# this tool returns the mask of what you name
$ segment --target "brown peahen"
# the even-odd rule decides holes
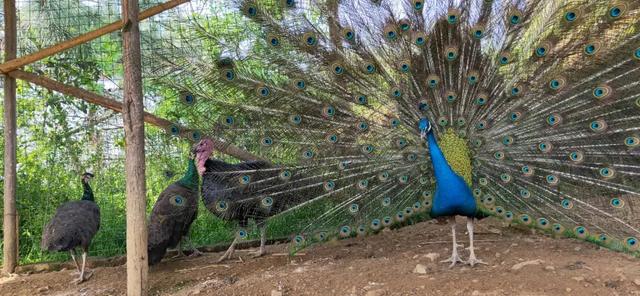
[[[526,0],[430,1],[353,0],[333,1],[237,1],[236,10],[210,12],[205,5],[195,12],[188,22],[166,27],[180,36],[169,50],[152,57],[158,83],[174,88],[184,106],[170,132],[222,139],[273,163],[270,167],[251,164],[236,170],[252,172],[233,176],[229,190],[246,191],[254,205],[264,201],[287,204],[282,214],[310,207],[316,210],[291,238],[298,247],[333,238],[375,233],[381,229],[436,217],[468,216],[469,239],[473,240],[473,218],[491,215],[554,234],[579,238],[617,250],[638,252],[640,182],[640,1],[544,1]],[[454,246],[450,262],[480,263],[471,244],[469,261],[462,260],[456,251],[455,227],[452,223]],[[222,217],[230,208],[224,194],[212,210]],[[283,170],[297,178],[268,182]],[[305,194],[288,194],[302,189]]]

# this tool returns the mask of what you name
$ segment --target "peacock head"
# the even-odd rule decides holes
[[[418,125],[420,132],[421,138],[425,139],[427,135],[430,131],[431,132],[432,127],[430,121],[425,117],[426,118],[421,118]]]
[[[87,172],[85,172],[82,176],[81,178],[82,182],[86,184],[87,183],[95,176],[91,173]]]
[[[209,158],[213,151],[214,147],[213,141],[210,139],[203,139],[197,143],[194,147],[192,151],[198,172],[201,176],[205,172],[206,168],[205,167],[206,160]]]

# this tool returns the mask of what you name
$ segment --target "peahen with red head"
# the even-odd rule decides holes
[[[640,1],[526,1],[522,0],[434,1],[347,0],[343,1],[235,1],[237,10],[200,14],[173,28],[186,42],[175,43],[168,55],[160,51],[153,57],[158,83],[174,88],[185,104],[172,131],[175,135],[192,132],[222,140],[245,149],[274,165],[258,163],[234,168],[239,171],[232,191],[257,196],[260,191],[269,192],[270,204],[287,203],[287,212],[318,205],[312,217],[291,236],[296,247],[333,238],[361,235],[437,216],[494,216],[553,234],[579,238],[617,250],[638,253],[640,226],[636,213],[640,194],[640,50]],[[277,172],[287,171],[296,178],[270,183],[261,180],[277,178]],[[429,131],[418,123],[424,116],[433,122]],[[221,207],[230,196],[224,195],[216,200]],[[226,29],[216,30],[219,21],[225,21]],[[455,249],[450,261],[461,261]],[[472,252],[469,264],[480,263]],[[300,189],[305,194],[284,194]]]

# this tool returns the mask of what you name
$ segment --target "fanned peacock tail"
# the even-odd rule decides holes
[[[331,237],[364,234],[426,216],[435,187],[427,148],[419,136],[417,121],[423,116],[430,118],[449,163],[471,186],[480,208],[504,219],[561,234],[583,238],[620,250],[637,250],[640,227],[637,202],[640,195],[640,80],[640,3],[636,1],[379,1],[357,0],[331,1],[240,1],[236,6],[246,22],[228,26],[239,39],[228,38],[208,24],[215,16],[202,13],[177,30],[190,42],[176,43],[172,50],[180,50],[184,55],[156,55],[153,61],[158,81],[174,88],[186,105],[171,133],[190,133],[194,139],[212,137],[239,146],[293,174],[285,190],[266,190],[274,200],[285,196],[288,212],[316,202],[327,206],[301,227],[294,241],[301,245]]]

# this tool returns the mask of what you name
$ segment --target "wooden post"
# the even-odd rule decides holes
[[[140,33],[138,21],[139,8],[137,0],[124,0],[122,4],[123,26],[124,99],[123,104],[123,117],[125,140],[126,214],[127,288],[127,295],[132,296],[146,295],[148,290],[147,283],[148,269],[147,246],[148,235],[146,219],[145,151],[144,144],[144,124],[143,115],[144,111],[142,85],[140,41]]]
[[[17,246],[16,201],[16,186],[17,182],[16,169],[16,144],[17,140],[16,131],[16,80],[6,75],[4,78],[4,139],[5,143],[4,152],[4,202],[3,225],[3,238],[4,242],[3,253],[3,273],[13,273],[17,264],[18,251]],[[11,60],[16,58],[17,44],[16,37],[17,33],[16,24],[16,11],[15,0],[4,0],[5,55],[5,60]]]

